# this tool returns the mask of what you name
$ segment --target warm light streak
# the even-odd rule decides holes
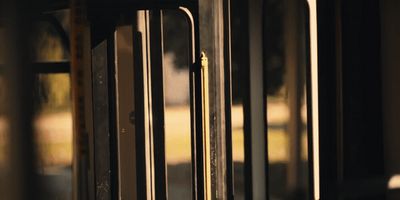
[[[318,90],[318,46],[317,41],[318,43],[317,36],[317,13],[316,0],[308,0],[309,9],[310,29],[310,44],[311,50],[310,48],[311,56],[311,81],[312,111],[312,130],[313,142],[312,140],[313,146],[313,165],[314,195],[314,200],[320,200],[320,181],[319,158],[319,113]]]
[[[388,188],[389,190],[396,189],[400,189],[400,175],[395,175],[391,177],[388,183]]]

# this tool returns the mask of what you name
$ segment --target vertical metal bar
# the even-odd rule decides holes
[[[197,59],[193,61],[192,70],[193,68],[193,79],[194,85],[193,90],[195,111],[193,119],[196,119],[194,124],[195,128],[196,144],[196,155],[197,161],[196,165],[197,177],[197,200],[205,199],[207,194],[206,185],[206,173],[204,168],[205,164],[205,160],[204,137],[203,139],[204,129],[203,106],[202,85],[203,84],[202,79],[201,61]],[[199,58],[199,51],[196,46],[192,48],[195,49],[195,58]],[[195,35],[199,36],[198,35],[198,29],[194,29]],[[197,41],[198,37],[195,37]]]
[[[209,91],[207,96],[203,96],[208,99],[209,103],[203,105],[209,108],[209,112],[205,113],[205,124],[209,123],[209,142],[205,143],[210,146],[209,154],[211,155],[206,154],[206,158],[210,158],[206,165],[210,168],[211,177],[211,198],[222,199],[226,199],[227,194],[226,183],[226,129],[225,100],[224,73],[225,67],[224,56],[225,52],[224,42],[225,38],[224,31],[224,0],[218,0],[214,1],[204,2],[204,8],[201,10],[203,14],[209,13],[210,17],[202,16],[203,21],[202,24],[210,24],[210,30],[202,33],[205,37],[201,44],[203,49],[209,54],[209,60],[210,60],[207,74],[209,77],[208,83],[204,83],[205,85],[209,85]],[[207,127],[204,131],[208,131]]]
[[[201,92],[202,90],[202,75],[200,53],[200,43],[199,20],[198,6],[196,3],[191,9],[191,13],[193,18],[192,27],[192,37],[193,43],[192,50],[194,55],[191,63],[193,63],[191,68],[194,75],[194,97],[195,111],[194,115],[195,123],[196,147],[197,169],[197,199],[200,200],[205,199],[208,191],[206,191],[205,178],[206,175],[203,167],[205,162],[204,157],[205,150],[203,145],[204,143],[203,136],[204,132],[204,126],[203,117],[204,113],[202,112],[203,108],[203,97]]]
[[[133,29],[133,55],[134,66],[133,70],[134,80],[134,88],[135,94],[134,99],[135,109],[134,118],[135,122],[136,144],[136,158],[142,162],[137,162],[137,186],[137,199],[141,199],[146,200],[148,196],[147,193],[146,175],[148,170],[146,167],[145,133],[145,106],[144,95],[145,97],[143,74],[143,55],[142,34],[138,31],[134,24]]]
[[[92,125],[91,90],[92,92],[91,83],[90,38],[90,31],[89,24],[87,20],[86,9],[86,1],[72,0],[71,3],[71,73],[72,93],[72,100],[74,125],[73,142],[73,200],[87,199],[91,199],[94,197],[88,195],[94,193],[91,188],[89,193],[88,180],[89,175],[93,170],[89,157],[89,133],[92,133]]]
[[[9,90],[8,97],[7,115],[9,124],[9,141],[7,145],[9,153],[8,168],[6,178],[7,182],[4,189],[4,199],[16,200],[31,199],[38,199],[38,184],[35,173],[35,164],[34,143],[33,126],[32,122],[33,118],[33,80],[34,76],[30,51],[30,37],[29,35],[32,31],[32,20],[34,16],[35,9],[31,1],[18,0],[9,2],[2,2],[1,6],[6,18],[5,27],[5,38],[7,49],[5,53],[5,66],[4,73]]]
[[[341,0],[337,0],[335,3],[335,28],[336,34],[335,32],[336,56],[337,61],[336,63],[336,109],[342,111],[343,109],[343,79],[342,52],[342,8],[341,10],[342,4]],[[338,113],[336,117],[336,123],[337,145],[337,178],[338,182],[344,181],[344,164],[343,159],[344,155],[343,148],[344,143],[343,128],[343,113]]]
[[[204,166],[203,166],[205,173],[205,187],[204,185],[206,192],[205,199],[207,200],[211,200],[211,192],[207,192],[207,191],[211,191],[211,181],[212,183],[211,176],[211,146],[210,148],[211,143],[210,139],[211,139],[210,131],[209,106],[209,77],[208,60],[204,53],[202,53],[201,56],[202,79],[202,83],[203,111],[203,134],[204,162]]]
[[[224,78],[225,112],[225,140],[226,146],[225,150],[226,160],[226,178],[227,200],[234,200],[234,182],[233,184],[234,176],[233,171],[232,142],[232,118],[231,114],[232,102],[232,85],[231,54],[231,33],[230,4],[230,0],[223,0],[223,20],[224,26],[223,30],[224,44]]]
[[[163,57],[162,16],[162,10],[154,10],[150,12],[150,43],[151,75],[151,80],[152,84],[150,89],[151,91],[152,106],[153,134],[154,154],[155,180],[155,199],[167,199],[166,165],[165,154],[165,138],[164,105],[163,72]]]
[[[287,184],[288,191],[294,193],[301,190],[302,184],[301,151],[301,140],[303,127],[301,117],[301,107],[304,83],[303,72],[303,68],[304,64],[303,59],[303,46],[302,44],[303,40],[299,40],[303,35],[303,22],[301,9],[303,9],[301,1],[295,1],[289,0],[284,3],[286,8],[284,24],[285,22],[285,52],[286,78],[288,94],[288,105],[290,113],[288,125],[289,147],[289,154]]]
[[[145,139],[146,151],[146,165],[148,170],[147,173],[147,181],[146,179],[148,185],[147,190],[150,199],[153,200],[155,199],[155,179],[154,174],[155,176],[154,157],[154,149],[153,130],[154,132],[153,123],[152,103],[151,94],[152,83],[151,80],[151,56],[150,33],[150,11],[147,10],[142,13],[144,18],[143,28],[145,35],[143,44],[145,44],[144,54],[144,58],[146,62],[144,66],[144,75],[143,73],[145,83],[144,87],[145,93],[145,129],[146,135],[145,133],[146,141]]]
[[[307,114],[307,142],[308,164],[308,192],[309,196],[313,199],[314,193],[314,172],[313,168],[314,164],[313,143],[313,139],[312,115],[312,92],[311,87],[312,89],[311,80],[311,60],[310,37],[310,12],[309,7],[307,2],[304,2],[304,6],[305,26],[305,53],[306,61],[305,59],[306,67],[306,81],[305,79],[306,87],[306,92]]]
[[[252,169],[252,187],[253,199],[268,199],[267,176],[268,175],[267,170],[268,162],[266,128],[266,104],[264,92],[263,77],[263,65],[262,42],[263,38],[262,31],[262,16],[263,0],[254,0],[249,2],[249,31],[251,35],[249,38],[250,72],[250,94],[251,136],[251,151],[252,163],[251,161]]]
[[[149,57],[148,42],[149,38],[148,31],[148,11],[138,11],[133,26],[133,58],[134,66],[133,70],[134,76],[135,100],[135,119],[136,123],[135,127],[136,135],[136,158],[142,162],[137,164],[137,199],[153,199],[153,184],[152,186],[153,179],[151,175],[153,171],[151,164],[151,154],[150,149],[152,148],[149,140],[150,140],[150,132],[149,99],[148,87],[149,87],[148,66],[150,63]]]
[[[190,128],[191,126],[191,141],[192,161],[193,193],[193,200],[200,200],[204,199],[204,193],[203,162],[203,149],[202,130],[199,131],[197,120],[201,120],[201,113],[199,117],[196,113],[198,109],[196,103],[196,80],[196,70],[201,70],[196,68],[194,58],[195,54],[191,53],[189,61],[190,67],[189,66],[190,96],[190,103],[191,123]],[[190,29],[189,34],[189,38],[193,38],[194,32],[193,21],[189,24]],[[193,41],[189,43],[189,50],[194,51],[194,46]],[[194,20],[190,19],[189,20]]]
[[[247,52],[244,57],[243,62],[239,69],[240,79],[243,80],[240,88],[241,88],[243,103],[243,113],[244,153],[244,183],[245,199],[253,200],[253,192],[252,194],[253,183],[252,179],[253,175],[251,165],[252,167],[252,158],[251,137],[252,139],[251,130],[252,130],[251,123],[251,115],[250,104],[251,100],[250,91],[250,58],[249,43],[248,38],[250,38],[250,33],[249,29],[244,31],[244,37],[247,41],[243,42],[244,50],[242,51]],[[244,8],[242,12],[240,12],[242,18],[247,26],[249,22],[249,13],[250,11],[248,3],[243,1],[239,1],[240,6]]]
[[[118,160],[118,140],[117,136],[118,132],[117,126],[117,122],[116,101],[117,101],[116,94],[116,68],[115,45],[115,29],[113,32],[109,33],[108,40],[107,39],[108,44],[107,53],[108,61],[107,65],[108,83],[108,88],[109,102],[108,109],[109,115],[108,113],[109,119],[109,152],[110,158],[109,156],[110,174],[110,192],[111,199],[115,199],[119,198],[119,173],[118,169],[119,165]]]
[[[318,86],[319,82],[318,77],[319,77],[318,66],[318,44],[317,21],[317,0],[308,0],[309,8],[309,18],[310,48],[310,56],[311,60],[310,64],[311,86],[311,100],[310,98],[311,106],[311,112],[312,120],[311,118],[312,130],[312,146],[313,152],[312,156],[313,160],[312,164],[313,172],[313,184],[314,200],[320,200],[320,177],[319,142],[320,141],[319,134],[319,90]]]

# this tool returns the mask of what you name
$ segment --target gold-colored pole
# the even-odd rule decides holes
[[[92,130],[90,123],[91,119],[91,110],[89,105],[91,104],[91,81],[90,42],[90,27],[87,19],[86,6],[86,0],[71,0],[71,34],[70,38],[71,48],[71,77],[73,120],[73,200],[81,200],[91,199],[88,185],[89,159],[89,134]]]
[[[206,200],[211,200],[211,151],[210,144],[211,146],[210,139],[210,130],[209,107],[209,96],[208,63],[208,59],[205,53],[203,51],[201,54],[202,77],[202,86],[203,108],[203,130],[204,164],[204,171],[205,169],[204,177],[205,175],[204,180],[205,196]]]

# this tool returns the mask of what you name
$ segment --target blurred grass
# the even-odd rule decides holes
[[[268,158],[270,163],[287,162],[289,158],[289,138],[285,130],[281,129],[271,129],[271,127],[268,131]],[[233,161],[244,161],[244,137],[242,128],[238,128],[233,130],[232,136],[233,152]],[[303,132],[301,140],[301,155],[303,160],[307,160],[307,132]]]
[[[167,162],[170,164],[174,164],[186,162],[190,161],[190,134],[189,117],[190,117],[188,108],[176,107],[170,107],[165,110],[166,114],[166,146]],[[268,155],[270,163],[287,162],[289,158],[289,137],[284,129],[276,128],[269,128],[268,133]],[[233,161],[244,161],[244,146],[243,123],[235,123],[233,126],[232,141],[233,149]],[[302,135],[301,140],[301,155],[303,160],[307,160],[307,134],[305,130]],[[232,115],[240,115],[241,109],[235,106],[232,110]],[[284,117],[275,117],[277,123],[284,123]],[[237,117],[232,121],[238,121],[243,120],[241,117]]]
[[[72,144],[68,142],[60,143],[43,142],[39,142],[38,144],[37,142],[37,153],[40,155],[39,166],[47,167],[50,166],[58,166],[71,165],[72,163]]]
[[[70,165],[72,161],[72,117],[70,112],[65,112],[47,113],[47,112],[37,116],[36,125],[37,150],[40,156],[39,164],[42,166],[61,165]],[[168,164],[174,164],[186,162],[190,160],[190,124],[188,116],[189,112],[188,108],[178,107],[171,107],[166,110],[166,154]],[[268,141],[269,159],[271,163],[282,162],[287,162],[289,155],[288,151],[289,139],[284,129],[270,129],[268,131]],[[243,161],[244,157],[244,149],[243,126],[237,126],[233,131],[232,137],[233,147],[233,161]],[[301,155],[303,160],[307,160],[307,139],[305,131],[302,136],[302,151]],[[0,150],[0,161],[4,159],[5,152]],[[0,149],[3,149],[5,143],[0,141]],[[2,130],[0,126],[0,132]]]

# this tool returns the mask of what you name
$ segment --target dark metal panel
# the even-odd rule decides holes
[[[150,12],[150,40],[151,86],[152,115],[153,135],[154,152],[155,194],[155,199],[167,199],[166,165],[165,152],[165,138],[164,105],[164,100],[163,61],[163,57],[162,16],[162,10],[154,10]]]
[[[335,0],[329,1],[318,1],[317,6],[318,28],[318,52],[319,100],[319,124],[320,128],[319,133],[319,154],[320,164],[319,162],[320,176],[320,191],[321,199],[337,199],[337,195],[336,193],[338,172],[337,169],[338,162],[337,131],[337,106],[338,104],[336,96],[337,87],[336,70],[337,61],[336,58],[336,31]]]
[[[107,65],[108,81],[109,111],[108,109],[109,115],[109,131],[110,165],[110,171],[111,175],[110,179],[111,187],[111,199],[117,199],[119,198],[118,163],[118,147],[117,136],[118,132],[117,125],[117,114],[116,107],[117,103],[116,92],[116,75],[115,40],[115,35],[111,34],[107,41],[107,47],[108,45],[107,52],[108,60]]]
[[[348,200],[353,199],[377,199],[381,200],[386,198],[382,196],[382,194],[389,190],[388,187],[389,178],[385,177],[373,177],[369,178],[357,179],[350,180],[346,180],[340,183],[338,187],[338,192],[339,199],[344,199]]]
[[[342,1],[342,54],[343,108],[343,175],[345,179],[350,178],[367,178],[373,176],[384,176],[384,170],[382,124],[381,93],[380,44],[380,22],[379,1],[375,0],[355,0],[351,1]]]
[[[108,64],[107,47],[108,49],[107,41],[104,41],[92,50],[92,68],[93,94],[93,128],[94,156],[95,187],[96,199],[111,199],[111,193],[110,148],[110,133],[109,114],[108,71]]]
[[[384,176],[384,164],[382,114],[382,100],[380,47],[381,43],[380,30],[380,12],[378,0],[355,0],[351,1],[342,1],[341,8],[342,47],[341,52],[342,70],[342,104],[343,126],[342,138],[343,138],[342,154],[343,162],[343,181],[355,179],[366,179],[380,176]],[[386,199],[383,190],[381,194],[371,194],[362,199]]]
[[[382,121],[381,97],[380,62],[380,24],[379,1],[369,0],[371,1],[318,1],[319,68],[320,106],[320,155],[321,199],[337,199],[339,194],[343,196],[349,196],[346,191],[342,193],[337,186],[352,181],[384,176]],[[362,199],[380,199],[384,198],[382,191],[381,195],[372,193]]]

